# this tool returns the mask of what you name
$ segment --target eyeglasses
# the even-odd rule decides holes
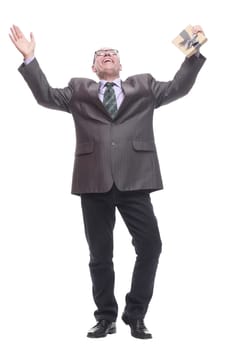
[[[118,55],[119,51],[115,49],[102,49],[100,50],[99,50],[95,52],[95,56],[103,56],[107,55],[107,54],[111,56]]]

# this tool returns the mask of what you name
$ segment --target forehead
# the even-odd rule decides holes
[[[111,47],[102,47],[96,50],[97,51],[102,51],[113,50],[113,48]]]

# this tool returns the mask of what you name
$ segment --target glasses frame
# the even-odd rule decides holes
[[[103,57],[108,54],[108,55],[112,56],[116,56],[114,55],[118,56],[119,55],[119,51],[116,49],[101,49],[96,51],[95,50],[93,62],[94,64],[96,57]]]

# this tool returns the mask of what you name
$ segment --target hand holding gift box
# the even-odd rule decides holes
[[[176,46],[188,57],[190,57],[194,54],[198,52],[199,48],[207,41],[207,39],[201,27],[202,26],[197,25],[197,26],[188,25],[172,42]]]

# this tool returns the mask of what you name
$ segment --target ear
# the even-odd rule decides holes
[[[97,71],[97,70],[95,66],[96,65],[92,65],[92,70],[95,74]]]
[[[120,63],[120,71],[122,71],[122,65]]]

